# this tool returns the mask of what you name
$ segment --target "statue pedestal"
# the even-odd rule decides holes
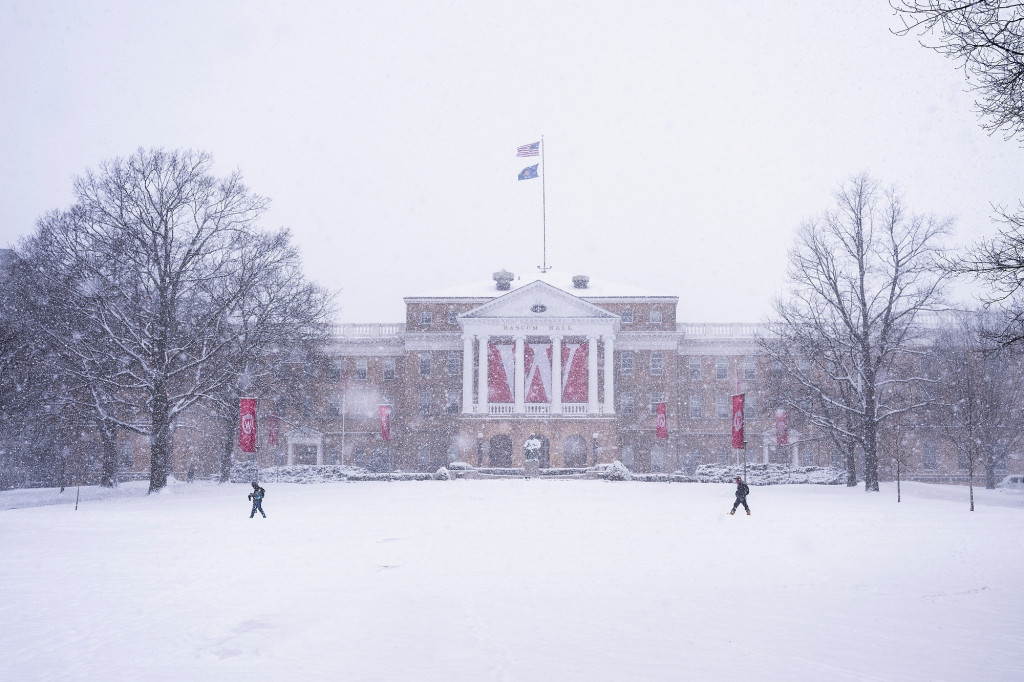
[[[526,478],[536,477],[539,478],[540,474],[539,460],[531,459],[525,460],[524,469],[524,474]]]

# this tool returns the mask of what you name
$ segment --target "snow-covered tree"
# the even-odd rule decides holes
[[[185,410],[237,383],[239,350],[252,351],[250,324],[256,321],[248,311],[264,299],[269,281],[300,277],[286,231],[264,233],[256,227],[268,201],[249,191],[237,171],[223,178],[214,177],[212,158],[206,153],[141,149],[131,156],[110,161],[74,180],[75,202],[70,209],[51,212],[39,220],[36,232],[19,247],[21,256],[41,281],[48,283],[47,314],[34,318],[36,329],[61,359],[63,368],[79,382],[77,395],[86,394],[98,420],[149,436],[151,455],[150,490],[164,488],[170,471],[173,425]]]
[[[789,255],[788,293],[776,301],[771,333],[762,340],[762,348],[772,359],[777,401],[828,436],[845,456],[852,475],[857,450],[863,453],[865,489],[878,491],[878,442],[880,425],[894,414],[918,407],[901,388],[918,380],[915,361],[921,331],[916,318],[939,302],[944,275],[937,266],[938,238],[948,229],[948,221],[909,213],[895,189],[885,189],[864,173],[848,181],[834,192],[836,207],[802,225]]]
[[[994,346],[989,331],[999,326],[992,313],[971,312],[958,315],[955,324],[943,330],[934,346],[939,380],[937,384],[937,420],[945,437],[954,444],[968,471],[973,511],[973,487],[975,468],[980,466],[984,471],[986,488],[994,488],[996,483],[996,468],[1004,464],[1010,454],[1016,452],[1024,437],[1022,413],[1024,406],[1024,357],[1016,348]]]

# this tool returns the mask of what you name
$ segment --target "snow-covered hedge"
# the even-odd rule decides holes
[[[675,472],[673,473],[632,473],[632,480],[636,481],[651,482],[674,482],[679,483],[698,482],[696,477],[687,475],[681,472]]]
[[[846,471],[840,468],[811,466],[803,467],[794,467],[783,464],[773,464],[753,463],[746,466],[746,482],[751,485],[802,484],[814,484],[837,485],[846,484]],[[711,464],[697,466],[695,479],[703,483],[732,483],[737,475],[743,476],[742,466]]]
[[[632,480],[633,476],[627,467],[620,461],[617,460],[610,464],[599,464],[593,468],[600,478],[612,481],[627,481]]]
[[[470,470],[474,468],[471,464],[465,462],[459,461],[455,461],[448,464],[446,468],[450,471],[459,470]]]
[[[336,465],[295,465],[291,466],[270,467],[259,470],[259,480],[264,482],[310,484],[338,481],[388,481],[411,480],[430,480],[437,478],[437,474],[397,472],[373,473],[359,467]],[[250,482],[256,480],[256,468],[250,463],[238,463],[232,467],[229,479],[233,482]]]

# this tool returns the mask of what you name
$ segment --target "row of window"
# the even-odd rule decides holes
[[[455,352],[450,352],[446,355],[445,369],[448,374],[455,375],[461,373],[461,353]],[[384,357],[382,361],[382,379],[388,381],[394,380],[396,375],[396,357]],[[368,377],[368,358],[356,358],[353,379],[364,382]],[[418,356],[419,373],[423,376],[430,376],[432,369],[432,353],[423,353]],[[329,378],[333,380],[340,380],[342,375],[341,366],[336,363],[332,363],[329,372]]]
[[[635,353],[631,351],[621,351],[620,356],[620,376],[633,376],[635,367]],[[664,358],[663,353],[655,351],[650,354],[649,375],[654,376],[661,376],[664,372]],[[756,367],[756,358],[747,356],[743,361],[743,380],[755,380],[757,376]],[[693,355],[689,360],[689,376],[691,380],[700,380],[702,376],[702,367],[701,358]],[[720,380],[727,380],[729,376],[727,358],[721,357],[715,359],[715,379]]]
[[[732,401],[731,396],[718,396],[715,402],[715,417],[722,419],[732,418]],[[689,415],[690,419],[704,419],[704,399],[700,396],[690,396],[688,401]],[[624,391],[620,394],[619,409],[622,414],[635,414],[636,398],[633,392]],[[656,414],[658,404],[666,401],[666,395],[662,393],[649,393],[649,414]],[[757,407],[756,396],[747,394],[745,398],[744,411],[747,416],[755,415]]]

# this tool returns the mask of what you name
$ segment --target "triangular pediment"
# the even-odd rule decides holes
[[[544,320],[589,318],[593,319],[616,320],[617,316],[595,305],[544,282],[537,280],[458,316],[464,320],[506,319],[521,318]]]

